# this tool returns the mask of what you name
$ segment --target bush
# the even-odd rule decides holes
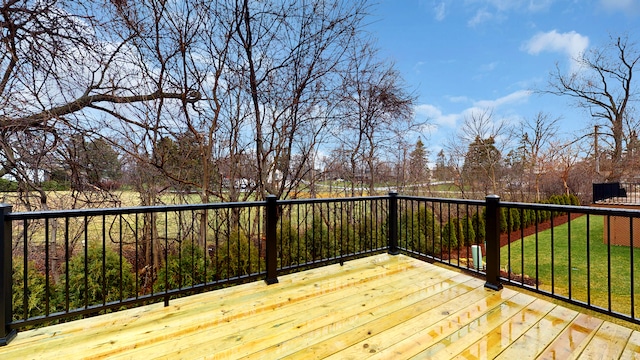
[[[104,255],[105,260],[103,277],[103,249],[99,246],[93,246],[88,249],[87,266],[85,270],[85,256],[84,251],[74,256],[69,262],[68,277],[70,309],[76,308],[125,299],[135,296],[135,281],[132,266],[125,258],[121,258],[118,253],[108,246]],[[58,288],[62,288],[67,280],[64,271]],[[64,298],[59,298],[57,303],[64,304]],[[64,297],[64,291],[58,291],[58,296]],[[85,288],[85,276],[87,285]]]
[[[569,197],[569,203],[570,205],[579,206],[581,205],[580,202],[579,198],[575,195],[574,194],[570,194]]]
[[[278,247],[278,257],[280,261],[280,266],[285,267],[304,263],[307,257],[304,244],[301,243],[299,238],[297,229],[292,228],[290,219],[286,218],[281,218],[276,230],[276,236]]]
[[[510,213],[511,231],[521,230],[521,216],[520,212],[521,210],[513,208],[511,210],[510,208]]]
[[[11,181],[6,179],[0,178],[0,192],[14,192],[18,190],[18,183],[15,181]]]
[[[37,271],[33,262],[29,262],[27,268],[27,305],[27,318],[45,315],[45,306],[47,298],[45,283],[46,284],[45,275]],[[24,316],[25,306],[23,298],[24,292],[24,262],[22,258],[13,258],[12,293],[13,315],[13,320],[19,320]],[[49,296],[55,292],[54,287],[50,283],[50,287]]]
[[[442,230],[442,237],[441,241],[443,250],[457,249],[458,243],[457,233],[459,233],[458,223],[456,219],[452,219],[445,224]]]
[[[215,280],[246,276],[260,272],[259,264],[264,265],[264,261],[259,261],[259,248],[252,242],[250,242],[248,237],[244,231],[239,231],[237,228],[230,231],[229,235],[226,239],[220,240],[216,247],[212,248],[210,253],[212,274]]]
[[[464,244],[464,246],[469,246],[475,244],[477,240],[472,219],[473,218],[465,217],[460,221],[460,226],[458,226],[460,232],[458,235],[458,242]]]
[[[51,180],[47,181],[42,182],[42,189],[46,191],[63,191],[70,190],[70,183],[67,181],[62,181]]]
[[[331,233],[332,240],[336,245],[337,249],[336,250],[343,255],[346,254],[350,254],[356,251],[359,243],[358,235],[354,228],[356,226],[345,222],[340,225],[336,225],[335,232],[335,236]]]
[[[154,291],[161,291],[165,290],[165,285],[168,281],[169,289],[176,289],[185,287],[189,287],[204,283],[206,281],[205,272],[206,261],[202,247],[192,243],[188,243],[183,246],[180,246],[179,251],[168,256],[167,262],[167,266],[161,266],[158,271],[157,280],[154,285]]]
[[[321,215],[312,216],[312,222],[305,230],[303,238],[306,245],[306,250],[310,256],[310,260],[319,260],[329,258],[333,252],[333,244],[329,244],[328,228],[324,223]],[[362,250],[363,245],[360,241],[358,244],[359,250]]]
[[[428,254],[432,254],[440,252],[439,232],[440,232],[439,226],[433,213],[427,207],[423,206],[414,211],[404,212],[400,217],[398,227],[398,235],[400,246],[405,242],[408,249]]]
[[[381,225],[376,224],[376,220],[372,219],[370,213],[368,215],[356,223],[356,232],[358,239],[358,245],[361,250],[369,250],[385,246],[387,243],[387,239],[384,235]]]
[[[474,214],[471,219],[472,221],[473,227],[475,231],[475,243],[478,244],[485,241],[486,235],[485,221],[486,217],[486,210],[483,208],[482,212]]]

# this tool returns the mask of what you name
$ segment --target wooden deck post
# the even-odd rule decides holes
[[[389,208],[388,221],[389,225],[388,230],[388,254],[395,255],[399,254],[398,243],[398,212],[397,193],[392,191],[393,192],[389,192]]]
[[[12,206],[7,204],[0,204],[0,234],[0,297],[0,346],[5,346],[17,335],[17,330],[11,330],[9,324],[12,320],[12,230],[11,221],[6,219],[6,215],[12,212]]]
[[[498,290],[502,289],[502,285],[500,281],[500,198],[496,195],[488,195],[486,198],[486,211],[485,228],[486,244],[485,248],[486,258],[486,280],[485,287],[494,290]]]
[[[277,223],[278,219],[277,204],[277,197],[273,195],[268,195],[266,199],[266,272],[267,272],[265,281],[268,285],[278,283],[277,272]]]

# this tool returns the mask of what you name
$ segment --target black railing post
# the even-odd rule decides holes
[[[486,244],[485,248],[486,258],[486,280],[485,287],[494,290],[498,290],[502,289],[502,285],[500,281],[500,198],[496,195],[488,195],[486,198],[486,211],[485,228]]]
[[[0,346],[5,346],[16,336],[17,330],[11,330],[9,325],[12,320],[12,230],[11,221],[6,219],[6,215],[11,213],[13,206],[6,204],[0,204],[0,225],[3,229],[0,229],[0,259],[1,263],[0,274]]]
[[[278,219],[277,208],[277,197],[273,195],[268,195],[266,199],[266,269],[267,273],[265,281],[268,285],[278,283],[277,274],[277,223]]]
[[[389,205],[388,203],[389,210],[388,221],[389,225],[388,232],[389,230],[388,239],[388,254],[395,255],[399,254],[398,241],[398,211],[397,192],[389,192]]]

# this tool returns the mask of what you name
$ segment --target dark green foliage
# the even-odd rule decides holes
[[[507,214],[506,215],[507,209],[505,208],[500,208],[500,221],[499,225],[500,229],[500,232],[503,233],[507,232],[509,229],[509,225],[507,221],[508,221]]]
[[[335,243],[337,253],[342,254],[350,254],[355,252],[359,250],[359,246],[360,242],[357,232],[355,230],[355,225],[351,225],[348,223],[340,225],[336,225],[336,227],[331,233],[332,242]],[[334,230],[335,231],[335,236],[333,235]]]
[[[0,192],[14,192],[18,190],[18,183],[14,181],[11,181],[6,179],[0,178]]]
[[[429,254],[440,253],[440,240],[439,242],[440,230],[433,213],[426,207],[420,207],[414,211],[409,210],[404,212],[400,217],[398,225],[399,241],[401,246],[406,245],[411,250]]]
[[[70,183],[67,181],[62,181],[50,180],[42,183],[42,189],[46,191],[63,191],[70,190],[71,188]]]
[[[120,257],[118,253],[109,247],[106,248],[103,276],[103,247],[95,246],[88,249],[87,266],[85,270],[85,257],[83,251],[73,256],[69,263],[69,277],[68,281],[70,309],[107,302],[115,301],[121,299],[126,299],[135,295],[135,278],[131,264],[124,258]],[[66,280],[64,271],[59,287],[64,287]],[[63,304],[65,299],[58,299],[58,304]],[[64,296],[62,291],[58,291],[59,296]],[[85,288],[85,275],[87,284]]]
[[[33,262],[28,262],[27,284],[28,290],[27,299],[27,318],[45,315],[46,294],[46,280],[44,274],[36,270]],[[22,258],[13,258],[12,293],[13,315],[13,320],[18,320],[24,316],[25,305],[23,300],[24,290],[24,262]],[[50,290],[50,294],[54,293],[53,286]]]
[[[311,216],[311,220],[306,229],[304,235],[304,242],[306,245],[306,249],[310,256],[310,260],[318,260],[330,257],[333,252],[333,244],[329,242],[328,229],[319,213],[314,216]]]
[[[534,224],[535,219],[535,215],[533,210],[529,209],[524,209],[523,212],[523,222],[522,226],[525,228],[530,226]]]
[[[278,257],[280,261],[280,267],[285,267],[305,263],[307,258],[305,248],[305,244],[300,242],[299,233],[297,228],[292,227],[291,222],[289,218],[281,218],[281,219],[277,226],[276,232],[276,236],[278,247]]]
[[[484,241],[486,236],[485,221],[486,215],[486,211],[483,209],[481,213],[477,213],[473,215],[471,219],[475,233],[475,243],[478,244]]]
[[[358,240],[358,244],[361,250],[368,250],[380,247],[386,244],[386,238],[381,230],[380,226],[376,227],[376,222],[370,218],[370,214],[368,214],[356,224]]]
[[[513,208],[511,210],[510,208],[510,213],[511,231],[516,231],[521,229],[521,216],[520,211],[522,210]]]
[[[458,242],[457,233],[459,233],[458,222],[454,220],[451,220],[445,224],[442,230],[442,236],[441,240],[442,246],[442,251],[446,250],[455,249],[458,247]]]
[[[258,248],[254,243],[250,241],[246,233],[241,230],[236,229],[229,232],[228,236],[218,240],[217,247],[212,248],[209,254],[211,257],[211,267],[213,276],[216,280],[251,275],[259,272],[259,254]],[[260,263],[264,265],[264,261],[260,261]]]
[[[570,201],[570,205],[579,206],[580,206],[580,201],[578,197],[574,194],[570,194],[569,197]]]
[[[205,258],[203,248],[194,244],[188,243],[179,248],[177,252],[169,255],[166,266],[162,265],[159,269],[157,279],[154,285],[154,291],[161,291],[165,289],[165,284],[168,281],[169,289],[175,289],[197,285],[205,282],[205,261],[209,263],[211,262]],[[168,280],[167,278],[167,266],[168,268]],[[211,278],[210,271],[208,276]]]
[[[472,218],[465,217],[460,221],[460,225],[459,227],[461,231],[458,237],[459,243],[464,244],[462,245],[467,246],[478,243],[477,242],[476,236],[475,232]]]

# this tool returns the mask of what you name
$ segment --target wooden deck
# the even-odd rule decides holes
[[[270,359],[293,358],[300,359],[321,358],[344,359],[464,358],[468,359],[599,358],[605,359],[640,358],[640,332],[574,311],[510,289],[497,292],[485,289],[481,280],[407,257],[383,254],[346,263],[279,277],[279,284],[268,285],[261,281],[172,301],[168,308],[158,304],[30,331],[21,332],[9,345],[0,349],[0,359],[45,359],[122,358],[141,360],[155,359],[236,358]]]

